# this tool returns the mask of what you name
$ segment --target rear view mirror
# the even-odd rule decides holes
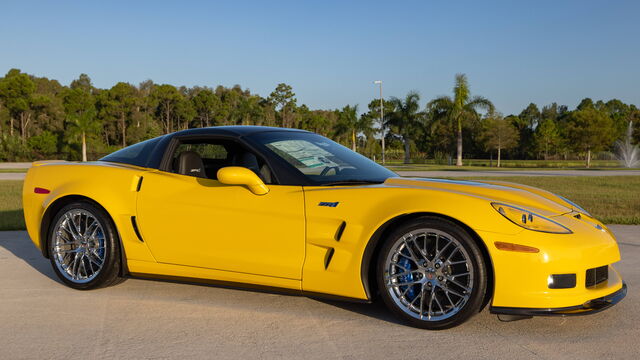
[[[221,183],[229,185],[243,185],[248,187],[250,191],[257,195],[264,195],[268,193],[269,189],[259,177],[252,171],[246,168],[242,167],[231,166],[222,168],[217,172],[217,178]]]

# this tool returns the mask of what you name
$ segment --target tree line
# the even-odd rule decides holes
[[[356,105],[347,105],[340,109],[311,109],[303,104],[299,105],[292,87],[281,83],[265,98],[237,85],[230,87],[178,87],[147,80],[137,85],[121,82],[106,90],[94,87],[88,75],[82,74],[67,86],[55,80],[27,74],[12,68],[0,81],[0,161],[28,161],[51,158],[74,160],[92,160],[130,144],[182,129],[222,125],[260,125],[298,128],[312,131],[331,138],[371,158],[380,159],[382,151],[380,137],[385,137],[387,159],[408,162],[432,159],[442,163],[454,160],[461,166],[464,158],[508,157],[514,159],[585,159],[588,165],[593,153],[613,150],[614,142],[622,136],[631,120],[635,124],[634,141],[640,140],[640,111],[634,104],[626,104],[619,100],[596,101],[586,98],[574,109],[554,103],[540,108],[533,102],[519,113],[506,116],[497,111],[489,98],[471,94],[466,75],[456,74],[452,95],[432,99],[423,107],[418,92],[410,92],[403,98],[372,99],[363,111]],[[380,121],[380,105],[384,111],[384,121]]]

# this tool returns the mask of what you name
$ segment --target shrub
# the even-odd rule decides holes
[[[27,143],[34,153],[35,157],[42,159],[47,157],[57,152],[57,138],[54,134],[49,131],[43,131],[40,135],[34,136],[28,139]]]
[[[19,137],[15,136],[8,136],[4,135],[0,142],[0,152],[4,161],[26,161],[31,160],[31,155],[30,150],[26,143]]]

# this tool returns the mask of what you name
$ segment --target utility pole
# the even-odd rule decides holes
[[[377,80],[373,82],[375,83],[373,84],[379,84],[380,98],[380,122],[382,137],[381,141],[382,147],[382,163],[384,166],[385,162],[385,139],[386,133],[385,135],[384,118],[383,100],[382,85],[382,80]]]

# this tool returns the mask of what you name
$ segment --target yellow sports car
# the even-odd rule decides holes
[[[401,177],[372,161],[320,135],[300,130],[245,126],[233,126],[184,130],[127,147],[92,163],[36,162],[28,172],[23,187],[24,214],[29,235],[64,283],[76,290],[110,286],[126,276],[182,279],[283,289],[311,296],[325,296],[367,302],[380,296],[390,310],[413,326],[440,330],[460,324],[489,304],[491,312],[514,317],[587,314],[608,308],[626,296],[626,286],[612,265],[621,259],[615,238],[605,226],[571,201],[539,189],[510,183],[457,181]]]

